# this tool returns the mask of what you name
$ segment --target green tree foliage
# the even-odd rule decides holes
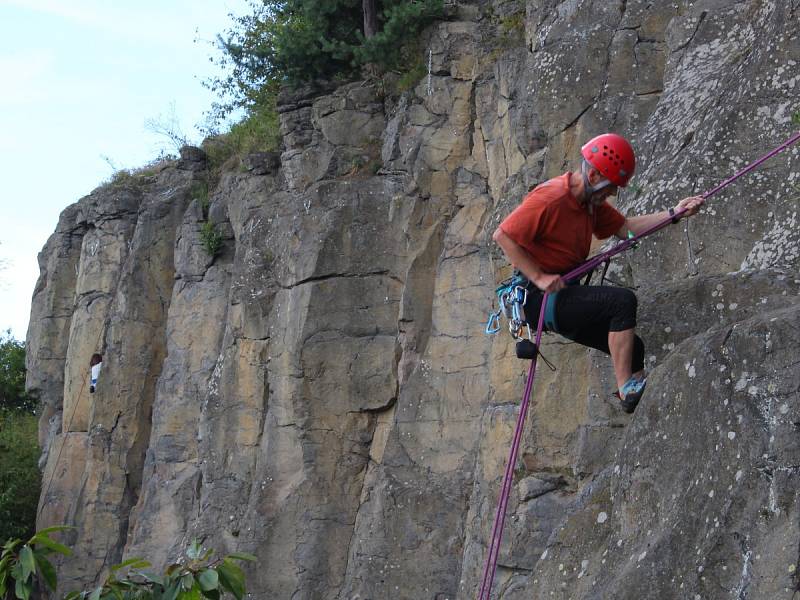
[[[356,66],[367,64],[376,64],[385,68],[395,69],[401,67],[401,62],[408,58],[403,51],[407,45],[415,39],[422,28],[436,18],[441,16],[443,11],[443,0],[406,1],[392,0],[384,0],[381,4],[382,9],[379,13],[379,30],[376,35],[366,40],[359,35],[359,43],[353,49],[353,61]]]
[[[0,410],[0,544],[5,540],[31,536],[35,528],[37,506],[41,483],[41,477],[38,467],[39,450],[37,442],[37,419],[33,415],[18,411]]]
[[[34,588],[34,576],[38,574],[49,589],[55,591],[57,583],[55,569],[47,557],[55,552],[68,556],[71,550],[49,537],[51,533],[65,530],[70,528],[61,526],[49,528],[38,532],[26,542],[20,539],[9,539],[3,546],[0,556],[0,599],[9,600],[16,598],[23,600],[28,600],[32,595]]]
[[[213,106],[211,115],[215,125],[233,111],[242,107],[247,113],[274,106],[282,75],[276,66],[274,43],[270,43],[287,24],[287,17],[281,6],[282,3],[252,0],[251,4],[252,14],[235,18],[233,27],[217,38],[221,56],[215,60],[227,75],[207,82],[208,87],[220,97],[221,101]]]
[[[372,0],[377,18],[377,32],[368,38],[364,34],[363,0],[252,0],[252,14],[236,18],[233,27],[218,39],[222,55],[218,61],[227,72],[225,77],[212,81],[209,86],[225,100],[215,106],[216,117],[225,116],[238,107],[248,109],[267,106],[274,102],[279,85],[286,82],[297,83],[318,78],[350,77],[356,75],[362,67],[369,64],[384,68],[396,68],[404,58],[403,49],[415,39],[421,28],[442,14],[444,0]]]
[[[4,335],[0,335],[0,410],[5,409],[22,410],[30,413],[34,412],[36,404],[34,400],[25,393],[25,347],[24,342],[17,341],[11,336],[11,332],[7,331]]]
[[[204,598],[219,600],[229,593],[237,600],[242,600],[246,592],[244,573],[236,561],[254,561],[256,557],[245,553],[233,553],[219,559],[212,559],[213,551],[203,549],[196,540],[187,550],[185,558],[167,567],[164,573],[160,575],[146,570],[151,564],[139,558],[133,558],[110,568],[110,573],[103,584],[92,590],[69,592],[64,600],[200,600]],[[71,550],[50,538],[48,534],[70,528],[66,527],[54,527],[38,532],[25,543],[19,539],[10,540],[6,543],[0,556],[0,600],[13,599],[28,600],[33,592],[35,575],[51,590],[55,591],[57,587],[57,574],[47,556],[54,553],[70,556]]]
[[[210,109],[206,131],[210,138],[203,144],[209,153],[213,173],[229,159],[253,152],[278,150],[280,143],[277,97],[280,87],[285,84],[297,84],[316,79],[327,80],[357,76],[366,65],[373,75],[380,69],[405,69],[419,62],[415,48],[419,30],[443,13],[443,0],[250,0],[251,14],[234,18],[234,25],[217,39],[220,55],[214,60],[225,74],[205,83],[220,98]],[[243,118],[227,134],[219,135],[220,126],[232,115],[243,114]]]

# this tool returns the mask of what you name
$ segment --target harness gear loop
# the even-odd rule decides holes
[[[519,339],[524,337],[524,329],[527,329],[527,337],[530,341],[533,336],[531,328],[524,315],[524,307],[528,299],[530,281],[520,274],[516,274],[510,278],[502,282],[495,290],[498,300],[498,310],[489,314],[485,330],[487,334],[494,334],[500,332],[500,316],[504,314],[508,321],[509,332],[515,340]],[[558,332],[558,326],[555,314],[555,304],[558,292],[544,295],[543,302],[545,309],[545,328],[551,332]]]

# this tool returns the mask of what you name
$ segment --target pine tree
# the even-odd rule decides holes
[[[211,82],[210,87],[226,100],[214,107],[218,117],[223,116],[236,108],[253,109],[273,102],[279,85],[286,83],[297,83],[318,79],[347,78],[359,75],[362,66],[371,65],[386,69],[396,68],[403,61],[403,47],[414,41],[422,28],[442,14],[444,0],[253,0],[251,14],[235,19],[234,27],[218,39],[222,55],[218,62],[229,72],[225,77]]]

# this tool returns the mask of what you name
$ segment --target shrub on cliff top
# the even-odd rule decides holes
[[[251,153],[260,152],[270,152],[278,150],[280,145],[279,118],[273,101],[269,106],[265,107],[260,106],[254,107],[248,115],[240,121],[232,126],[229,132],[221,134],[214,134],[204,140],[203,147],[207,154],[212,173],[217,173],[227,161],[234,157],[241,157]]]
[[[206,84],[221,96],[221,102],[213,106],[212,117],[218,121],[240,107],[250,111],[259,107],[263,109],[273,105],[278,86],[284,83],[298,83],[319,78],[329,79],[356,75],[366,65],[395,69],[403,58],[402,47],[415,39],[421,28],[442,14],[444,0],[251,0],[251,14],[235,18],[233,27],[217,38],[221,56],[215,61],[227,72],[225,76],[210,81]]]

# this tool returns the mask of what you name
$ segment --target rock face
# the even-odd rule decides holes
[[[629,135],[640,156],[636,178],[617,204],[630,215],[668,207],[687,195],[704,191],[790,136],[800,76],[800,4],[796,1],[499,1],[455,4],[423,40],[432,71],[413,90],[395,95],[370,82],[286,92],[281,100],[283,153],[252,155],[213,186],[207,199],[198,191],[208,176],[203,152],[191,149],[153,174],[102,187],[66,210],[42,253],[28,339],[29,388],[42,398],[43,489],[37,525],[70,524],[74,556],[60,564],[61,591],[91,586],[127,556],[146,556],[158,566],[175,559],[194,537],[218,551],[248,551],[259,558],[246,574],[253,597],[307,599],[475,598],[527,366],[514,357],[511,338],[482,334],[504,264],[490,233],[531,186],[574,166],[581,141],[609,129]],[[793,148],[715,197],[703,214],[658,234],[613,264],[609,277],[638,291],[640,329],[647,344],[648,391],[633,417],[623,414],[609,397],[612,376],[609,358],[550,336],[542,350],[559,370],[539,369],[513,490],[493,598],[793,598],[799,582],[800,396],[800,256],[798,148]],[[202,224],[207,218],[223,238],[221,253],[211,258],[203,247]],[[88,358],[98,350],[105,357],[97,393],[88,395]]]

